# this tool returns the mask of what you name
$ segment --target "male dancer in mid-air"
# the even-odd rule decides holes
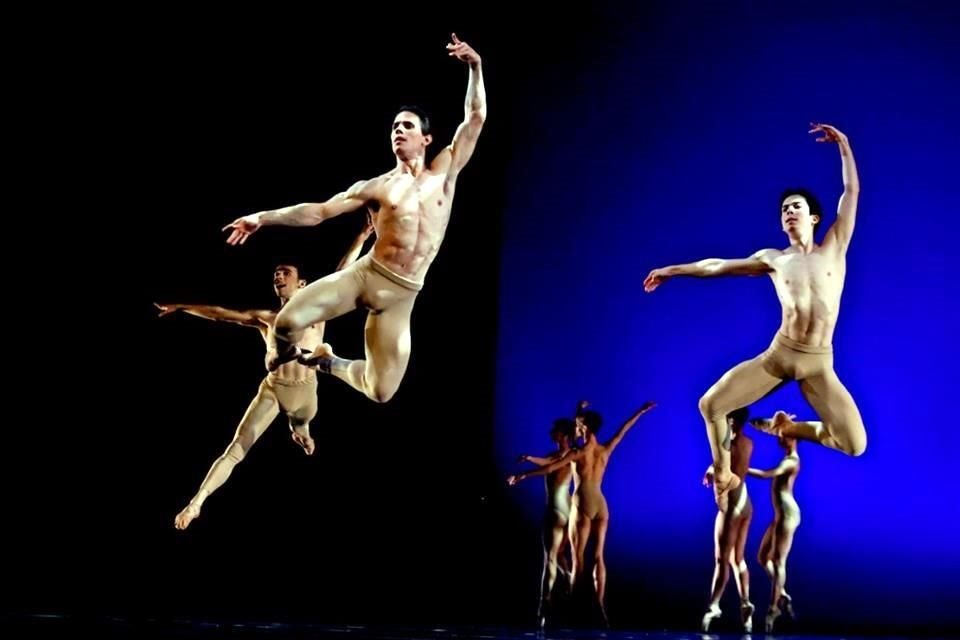
[[[188,504],[175,518],[175,528],[183,530],[199,515],[204,501],[227,481],[237,463],[241,462],[253,445],[282,411],[287,415],[293,439],[309,455],[313,454],[316,445],[309,432],[310,423],[317,413],[317,382],[315,369],[294,362],[287,362],[268,374],[261,383],[257,394],[248,407],[231,442],[221,456],[214,461],[198,491]],[[211,320],[231,322],[258,329],[267,345],[269,359],[270,337],[278,311],[270,310],[238,311],[215,306],[180,304],[156,304],[161,317],[179,311]],[[296,293],[301,291],[307,284],[300,276],[298,268],[292,265],[278,265],[274,271],[273,285],[282,310]],[[368,221],[336,268],[342,269],[355,262],[360,254],[365,241],[374,230],[373,220],[368,217]],[[311,350],[322,344],[325,324],[320,321],[303,333],[299,345]]]
[[[726,510],[730,494],[743,480],[731,470],[730,433],[726,423],[726,414],[755,402],[789,380],[795,380],[822,422],[793,422],[783,413],[767,423],[772,433],[813,441],[853,456],[861,455],[866,447],[866,430],[855,402],[834,371],[832,343],[846,271],[846,254],[854,230],[860,184],[848,137],[828,124],[812,124],[811,132],[822,132],[818,142],[837,142],[841,156],[844,190],[839,202],[837,217],[819,246],[814,242],[814,232],[821,219],[820,205],[810,193],[802,189],[787,189],[781,198],[781,225],[791,244],[784,250],[764,249],[745,259],[709,259],[652,270],[644,281],[645,291],[651,292],[668,279],[676,276],[771,275],[782,309],[781,325],[767,351],[728,370],[700,399],[699,407],[706,424],[715,468],[714,492],[719,505]]]
[[[233,229],[226,242],[239,245],[263,225],[310,226],[365,206],[377,212],[377,239],[370,253],[347,269],[308,285],[277,317],[275,336],[277,354],[269,364],[271,370],[285,362],[297,359],[324,372],[331,373],[376,402],[387,402],[396,392],[405,374],[411,351],[410,322],[413,306],[429,269],[440,248],[449,220],[458,176],[472,155],[486,117],[487,108],[479,54],[454,34],[447,47],[449,54],[468,65],[469,73],[463,120],[450,143],[427,165],[426,148],[432,142],[429,119],[417,108],[402,109],[395,117],[391,131],[396,167],[378,177],[361,181],[323,203],[297,205],[241,217],[223,229]],[[365,360],[348,360],[337,357],[326,345],[305,356],[295,348],[308,326],[343,315],[360,306],[369,309],[365,331]]]

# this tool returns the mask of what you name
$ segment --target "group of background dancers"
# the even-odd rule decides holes
[[[580,401],[574,418],[557,418],[548,433],[556,448],[545,456],[522,455],[520,461],[536,464],[537,468],[507,477],[511,486],[529,477],[544,476],[546,500],[542,529],[543,565],[537,620],[541,627],[558,619],[570,619],[559,612],[557,593],[561,589],[564,596],[578,595],[579,613],[585,613],[584,604],[591,603],[604,625],[609,626],[605,603],[607,569],[603,553],[611,514],[602,491],[602,479],[612,452],[640,417],[656,405],[648,401],[626,420],[610,440],[601,445],[597,435],[603,420],[599,413],[587,409],[588,402]],[[764,470],[749,467],[754,443],[743,431],[750,413],[743,407],[726,417],[731,435],[731,457],[734,472],[743,477],[770,479],[774,518],[763,535],[757,558],[771,581],[771,601],[765,617],[765,631],[770,632],[781,613],[794,618],[792,598],[786,590],[786,564],[800,520],[800,509],[793,492],[800,465],[797,439],[789,436],[777,436],[785,457],[774,467]],[[702,631],[709,631],[712,622],[721,616],[720,602],[732,571],[740,599],[740,622],[744,631],[752,631],[755,607],[750,598],[750,576],[744,553],[754,508],[745,481],[731,492],[728,509],[717,511],[714,530],[714,568],[708,608],[701,621]],[[714,470],[712,463],[704,474],[703,483],[707,488],[713,484]],[[769,430],[768,421],[755,419],[752,423],[762,430]]]

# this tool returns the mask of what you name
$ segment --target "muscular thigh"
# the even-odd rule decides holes
[[[723,416],[736,409],[747,406],[760,399],[782,384],[783,380],[769,373],[764,365],[764,356],[760,355],[737,365],[725,373],[705,394],[705,399],[712,415]]]
[[[400,365],[405,364],[410,352],[411,342],[410,323],[416,297],[412,295],[396,302],[381,312],[371,312],[368,316],[365,330],[367,357],[379,366]]]
[[[744,557],[745,548],[753,513],[752,504],[748,503],[742,514],[737,517],[737,524],[733,543],[735,554],[735,561],[739,563]]]
[[[821,419],[826,430],[838,441],[852,441],[865,437],[865,427],[859,410],[852,396],[840,380],[833,368],[829,366],[816,375],[803,379],[800,383],[802,393]]]
[[[248,406],[237,428],[234,438],[234,442],[239,443],[246,451],[257,440],[279,414],[279,403],[270,386],[265,382],[260,385],[257,394]]]
[[[313,324],[341,316],[356,308],[364,293],[364,280],[361,274],[352,266],[331,274],[306,286],[291,297],[278,315],[278,321],[290,322],[295,326],[305,328]]]

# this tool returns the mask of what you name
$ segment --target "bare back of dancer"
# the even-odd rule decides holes
[[[760,400],[788,380],[799,381],[801,391],[822,421],[797,422],[780,421],[777,433],[812,441],[856,457],[866,448],[866,431],[857,405],[834,371],[832,345],[846,273],[846,256],[855,228],[860,185],[853,153],[846,135],[828,124],[813,124],[811,131],[823,134],[817,141],[835,143],[839,146],[844,190],[838,204],[837,217],[818,246],[813,234],[822,217],[817,199],[804,189],[786,189],[780,203],[781,226],[791,245],[784,249],[763,249],[744,259],[709,259],[651,270],[644,282],[645,291],[652,292],[670,278],[679,276],[712,277],[727,275],[767,275],[772,279],[781,307],[781,324],[769,348],[763,353],[728,370],[700,399],[699,407],[705,422],[716,474],[715,491],[718,504],[725,510],[729,497],[727,493],[743,481],[730,470],[730,451],[723,447],[726,414]]]

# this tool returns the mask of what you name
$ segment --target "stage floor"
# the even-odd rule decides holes
[[[237,623],[191,619],[132,618],[34,614],[30,615],[3,615],[0,620],[4,638],[75,637],[90,634],[100,639],[110,637],[190,639],[215,638],[287,639],[394,640],[580,640],[601,638],[607,640],[738,640],[776,638],[786,640],[854,640],[861,638],[940,638],[957,637],[927,632],[893,635],[878,634],[806,635],[801,634],[721,633],[704,634],[699,632],[568,629],[549,629],[541,633],[531,629],[492,627],[439,627],[340,625],[299,623],[259,622]]]

